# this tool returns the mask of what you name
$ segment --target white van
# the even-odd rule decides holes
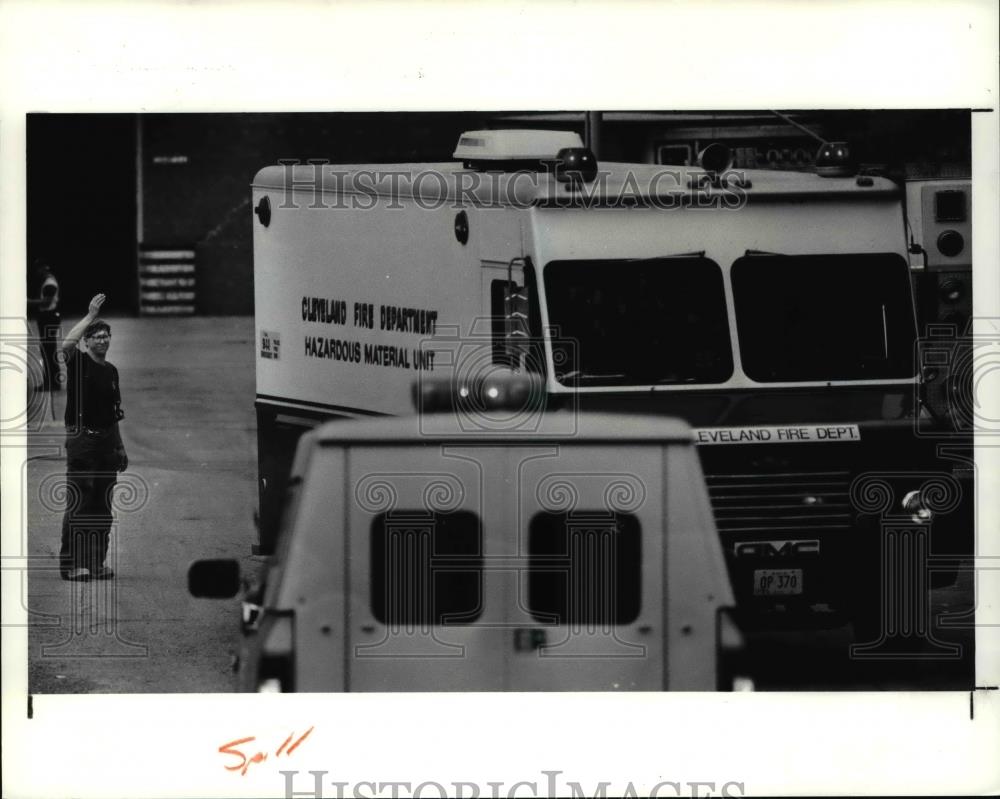
[[[753,685],[738,671],[742,637],[728,614],[734,601],[691,431],[682,421],[634,416],[544,411],[532,433],[516,439],[482,424],[513,411],[511,381],[487,381],[471,389],[482,398],[480,414],[457,412],[439,399],[447,384],[424,384],[423,414],[387,419],[328,423],[302,436],[292,468],[278,546],[259,583],[245,597],[240,686],[247,691],[607,691],[712,690]],[[236,561],[204,561],[192,566],[189,589],[197,596],[231,597],[241,588]]]

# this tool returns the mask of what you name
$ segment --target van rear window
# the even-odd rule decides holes
[[[637,618],[640,610],[641,578],[640,524],[635,516],[628,514],[610,514],[605,511],[578,510],[570,513],[538,513],[531,520],[529,526],[528,610],[538,622],[577,625],[617,625],[630,623]]]
[[[417,626],[466,624],[474,621],[482,614],[482,527],[478,516],[472,512],[459,510],[451,513],[431,513],[421,510],[397,510],[376,516],[371,525],[371,603],[373,615],[381,623],[392,626]]]

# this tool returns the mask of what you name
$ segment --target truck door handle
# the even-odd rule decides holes
[[[545,629],[533,628],[520,628],[515,630],[514,641],[515,650],[524,652],[536,650],[547,644],[547,635]]]

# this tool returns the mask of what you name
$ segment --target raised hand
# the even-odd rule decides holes
[[[81,320],[67,333],[62,345],[62,349],[67,355],[75,350],[82,335],[88,324],[92,322],[97,316],[106,299],[106,295],[101,293],[94,296],[90,302],[88,310],[88,315]]]
[[[95,295],[90,302],[88,310],[91,315],[96,316],[99,312],[101,307],[106,299],[106,294],[100,293]]]

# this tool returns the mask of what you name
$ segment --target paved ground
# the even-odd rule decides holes
[[[118,494],[118,520],[110,560],[119,577],[107,583],[73,584],[60,580],[56,566],[63,501],[54,489],[64,477],[60,396],[56,421],[46,421],[32,437],[26,470],[29,553],[38,559],[26,586],[26,605],[31,612],[29,682],[31,693],[82,692],[223,692],[233,690],[232,659],[238,647],[237,603],[230,601],[195,600],[185,590],[189,562],[202,557],[238,557],[247,572],[260,567],[259,559],[251,557],[256,467],[252,322],[249,318],[199,318],[182,320],[115,319],[110,359],[120,368],[126,415],[122,428],[131,463]],[[962,645],[960,658],[924,648],[923,657],[857,661],[847,656],[854,630],[848,625],[815,632],[782,631],[751,634],[749,653],[759,688],[777,690],[967,689],[973,684],[973,630],[933,627],[939,638]],[[934,592],[931,614],[963,612],[973,604],[971,577],[966,574],[956,587]]]
[[[117,492],[118,515],[109,561],[119,576],[106,583],[76,584],[62,581],[56,569],[62,504],[52,490],[63,474],[61,395],[57,401],[57,423],[48,422],[32,439],[27,474],[29,553],[43,558],[28,583],[28,606],[31,610],[29,683],[31,692],[225,692],[233,689],[231,662],[239,636],[234,603],[190,598],[186,590],[186,570],[193,559],[216,556],[249,558],[254,529],[256,449],[253,392],[252,320],[247,318],[202,318],[182,320],[112,319],[113,335],[109,358],[120,370],[126,418],[121,426],[131,465]]]

